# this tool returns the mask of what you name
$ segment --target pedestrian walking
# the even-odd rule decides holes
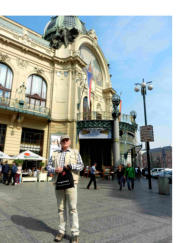
[[[120,186],[119,190],[122,190],[122,184],[124,188],[125,186],[125,180],[126,182],[125,177],[125,169],[124,165],[119,164],[121,165],[118,166],[118,168],[116,172],[118,181],[118,183]]]
[[[3,179],[3,184],[7,184],[6,183],[8,180],[8,175],[10,168],[8,164],[8,161],[5,161],[5,165],[4,163],[2,167]]]
[[[74,187],[63,190],[55,190],[56,200],[57,198],[57,203],[59,218],[59,231],[55,238],[55,242],[61,242],[65,234],[66,228],[66,220],[67,222],[66,215],[67,217],[66,208],[66,203],[69,208],[70,225],[72,236],[72,243],[79,243],[79,226],[77,206],[77,186],[79,178],[79,174],[81,170],[83,170],[84,165],[80,155],[78,151],[70,148],[71,142],[69,135],[62,135],[61,138],[61,150],[54,151],[47,167],[48,172],[54,174],[53,179],[54,183],[56,184],[58,177],[63,171],[67,170],[71,171],[73,177],[74,183]]]
[[[130,190],[130,191],[134,189],[134,184],[135,174],[135,170],[131,165],[129,162],[127,165],[126,171],[125,169],[125,174],[127,182],[128,190]],[[131,183],[131,187],[130,185]]]
[[[94,163],[93,163],[92,167],[90,169],[90,180],[88,184],[87,189],[89,189],[92,182],[94,183],[94,189],[97,189],[96,180],[96,175],[95,177],[96,169],[96,165],[98,164]]]
[[[19,184],[21,181],[21,177],[20,179],[22,171],[22,166],[20,163],[17,167],[17,171],[15,177],[15,183]]]
[[[141,171],[139,165],[137,168],[136,177],[138,180],[139,181],[140,181],[141,175]]]
[[[1,162],[0,165],[0,182],[2,182],[2,174],[3,162]]]
[[[7,185],[9,185],[12,181],[12,185],[15,185],[15,179],[17,170],[17,166],[15,162],[14,161],[11,169],[11,172],[9,177]]]

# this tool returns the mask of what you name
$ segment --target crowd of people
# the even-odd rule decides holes
[[[8,161],[4,161],[6,162],[1,162],[0,167],[0,174],[1,182],[6,185],[12,184],[10,185],[20,184],[20,179],[22,178],[20,178],[22,171],[22,166],[13,162],[11,166],[8,163]]]
[[[36,168],[35,167],[31,169],[22,169],[22,165],[18,163],[14,162],[11,165],[7,163],[9,162],[7,161],[0,163],[0,182],[1,182],[6,185],[10,185],[10,184],[14,186],[15,185],[20,184],[22,181],[22,176],[32,176],[37,177],[38,172],[40,172],[41,171]]]
[[[91,167],[87,165],[81,173],[81,176],[88,177],[90,178],[89,182],[87,186],[87,190],[88,188],[89,190],[92,183],[94,184],[94,189],[97,189],[97,185],[96,178],[97,175],[103,178],[111,178],[113,181],[114,177],[117,177],[117,180],[120,187],[119,188],[120,192],[121,191],[123,186],[124,188],[126,183],[127,183],[128,190],[134,190],[134,181],[135,179],[140,180],[140,179],[142,175],[140,168],[141,167],[138,167],[134,168],[129,162],[126,167],[122,164],[120,164],[116,170],[113,167],[109,168],[108,169],[108,173],[105,173],[105,169],[103,170],[98,170],[96,169],[97,163],[93,163]]]

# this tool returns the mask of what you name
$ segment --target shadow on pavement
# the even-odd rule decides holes
[[[57,230],[51,228],[46,224],[40,220],[30,217],[27,217],[18,215],[12,215],[11,218],[12,222],[20,226],[22,226],[28,229],[38,231],[42,231],[50,233],[54,235],[54,237],[57,233]]]

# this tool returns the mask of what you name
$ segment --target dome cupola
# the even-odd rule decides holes
[[[85,34],[87,33],[84,23],[76,16],[54,16],[56,17],[51,17],[51,19],[47,24],[45,27],[44,32],[43,38],[46,40],[50,41],[50,46],[54,48],[54,49],[58,49],[63,44],[64,44],[66,48],[68,44],[73,42],[75,38],[80,34],[78,33]]]

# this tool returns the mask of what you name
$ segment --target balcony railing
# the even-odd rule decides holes
[[[108,112],[100,112],[92,111],[94,112],[78,113],[77,115],[77,119],[78,121],[87,120],[113,120],[112,115],[112,113]]]
[[[18,100],[16,99],[12,99],[8,98],[0,97],[0,108],[2,109],[6,109],[18,112],[27,113],[33,115],[41,116],[44,117],[48,117],[49,115],[49,108],[35,105],[31,104],[25,103],[25,101]]]
[[[93,111],[94,112],[78,113],[77,115],[77,119],[78,121],[87,120],[113,120],[112,115],[112,113],[110,112],[103,112],[105,111],[101,112]],[[123,114],[121,114],[120,117],[120,121],[123,122],[130,124],[134,123],[133,122],[133,119],[131,115]]]

